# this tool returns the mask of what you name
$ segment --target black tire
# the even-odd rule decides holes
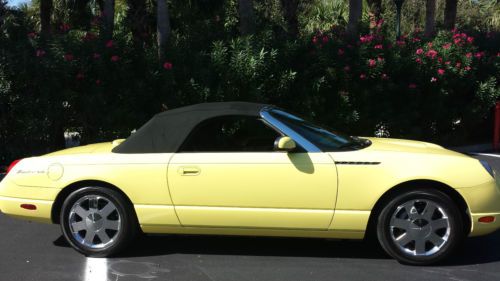
[[[400,193],[392,198],[382,210],[377,219],[377,236],[380,244],[387,253],[401,263],[413,265],[428,265],[437,263],[449,257],[465,237],[463,217],[455,203],[444,193],[437,190],[422,188]]]
[[[108,188],[98,187],[85,187],[72,192],[64,201],[60,215],[60,223],[63,235],[71,246],[79,252],[87,256],[96,257],[107,257],[115,255],[125,249],[128,244],[137,235],[138,225],[136,217],[131,204],[120,193]],[[110,213],[109,210],[114,207]],[[111,201],[112,204],[108,206]]]

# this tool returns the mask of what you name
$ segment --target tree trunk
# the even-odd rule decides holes
[[[449,29],[453,29],[455,26],[456,17],[457,13],[457,0],[446,0],[446,2],[444,14],[444,24],[445,28]]]
[[[132,34],[133,44],[134,42],[134,47],[138,50],[142,49],[143,47],[145,35],[147,29],[146,24],[147,13],[146,6],[146,0],[127,0],[128,9],[127,14],[127,22]]]
[[[347,33],[351,38],[355,38],[358,34],[358,27],[362,14],[362,0],[349,0],[349,16],[347,28]]]
[[[102,13],[102,37],[105,39],[111,39],[113,36],[114,24],[115,4],[115,0],[104,0],[104,5]]]
[[[90,1],[91,0],[75,0],[71,2],[70,1],[71,7],[71,21],[73,26],[81,28],[85,30],[89,30],[90,26],[91,18],[91,14],[90,9],[88,5]]]
[[[426,37],[432,37],[435,33],[435,18],[436,4],[436,0],[426,0],[426,13],[425,26],[425,30],[424,32]]]
[[[382,0],[367,0],[368,6],[369,4],[370,11],[374,16],[377,21],[381,19],[382,7]]]
[[[255,31],[255,18],[253,0],[238,0],[238,4],[239,24],[240,34],[242,35],[246,35],[253,34]]]
[[[294,37],[298,35],[299,31],[298,22],[298,7],[299,1],[297,0],[281,0],[281,3],[283,12],[283,16],[287,25],[287,29],[288,33]]]
[[[168,9],[167,0],[158,0],[157,5],[157,33],[158,53],[159,63],[161,64],[164,62],[165,58],[166,47],[171,31],[169,13]]]
[[[40,16],[41,34],[44,38],[50,35],[51,31],[51,19],[53,7],[53,1],[51,0],[40,0]]]

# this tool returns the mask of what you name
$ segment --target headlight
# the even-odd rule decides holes
[[[479,160],[482,165],[493,178],[494,178],[494,172],[493,170],[487,161],[481,160]]]

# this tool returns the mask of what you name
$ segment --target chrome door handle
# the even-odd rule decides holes
[[[181,167],[178,169],[178,173],[181,175],[188,176],[195,176],[200,174],[201,170],[197,167]]]

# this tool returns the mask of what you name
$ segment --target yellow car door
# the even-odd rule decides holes
[[[282,134],[259,118],[242,116],[224,116],[208,120],[197,126],[182,146],[179,152],[173,155],[168,165],[168,184],[177,215],[183,226],[256,228],[295,229],[328,229],[333,216],[337,190],[337,174],[335,164],[328,154],[319,152],[309,153],[299,146],[294,152],[274,151],[274,141]]]

